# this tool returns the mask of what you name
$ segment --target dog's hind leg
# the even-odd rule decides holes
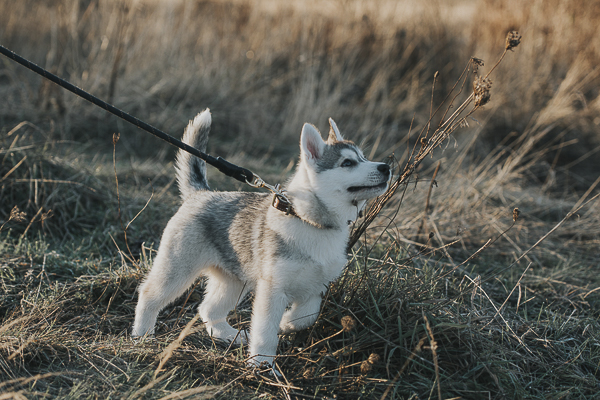
[[[283,317],[281,320],[279,328],[282,333],[287,333],[303,329],[312,325],[316,320],[320,312],[321,296],[313,296],[303,301],[293,301],[290,309],[284,313]]]
[[[226,341],[233,341],[238,344],[242,342],[247,343],[247,335],[243,332],[239,332],[228,324],[226,320],[227,315],[246,294],[249,288],[238,278],[224,272],[215,266],[206,270],[204,274],[208,277],[205,292],[204,299],[198,309],[199,314],[202,320],[206,325],[207,332],[213,337]]]
[[[194,265],[190,265],[190,259],[185,259],[173,251],[166,251],[168,249],[160,249],[165,251],[159,251],[152,268],[147,277],[139,289],[139,298],[136,308],[136,312],[134,324],[132,331],[132,336],[141,336],[154,333],[154,327],[159,312],[163,308],[175,300],[185,292],[199,276],[202,270],[201,266]]]

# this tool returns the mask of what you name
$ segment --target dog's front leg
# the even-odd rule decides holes
[[[256,366],[260,366],[265,361],[271,366],[276,353],[278,342],[278,337],[279,323],[288,304],[288,300],[284,293],[273,286],[271,281],[258,281],[255,291],[255,298],[253,304],[253,313],[251,322],[249,352],[250,357],[249,363]]]

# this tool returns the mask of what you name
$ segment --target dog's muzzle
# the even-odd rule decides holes
[[[368,190],[380,190],[385,189],[386,186],[391,174],[391,170],[389,164],[381,163],[377,166],[377,170],[382,174],[383,178],[383,182],[376,185],[366,186],[352,186],[347,189],[350,192],[356,192]]]

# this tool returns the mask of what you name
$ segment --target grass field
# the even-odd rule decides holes
[[[284,182],[295,168],[301,124],[311,122],[325,132],[328,117],[334,117],[343,135],[361,144],[369,158],[390,161],[403,181],[351,250],[345,273],[329,287],[318,322],[310,329],[281,337],[277,362],[282,379],[246,368],[245,350],[213,342],[194,316],[203,295],[202,281],[159,315],[156,337],[133,341],[129,335],[137,299],[136,288],[151,264],[164,226],[179,204],[173,166],[174,149],[41,78],[3,56],[0,63],[0,398],[245,399],[600,399],[600,105],[600,0],[398,1],[387,0],[223,1],[0,0],[0,44],[178,138],[189,119],[208,106],[214,118],[209,151],[254,171],[270,183]],[[475,108],[471,96],[475,77],[491,73],[490,103]],[[209,168],[210,185],[223,191],[248,189]],[[246,300],[229,318],[236,327],[248,327],[251,302]],[[523,40],[491,71],[505,49],[505,36],[510,30],[518,30]],[[464,101],[471,101],[461,117],[443,125]],[[472,56],[485,61],[474,73]]]

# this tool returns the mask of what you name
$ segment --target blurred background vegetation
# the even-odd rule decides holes
[[[350,138],[381,146],[374,151],[386,155],[402,146],[412,120],[416,131],[429,117],[433,74],[439,72],[433,104],[444,98],[472,55],[486,61],[488,69],[500,53],[507,30],[518,30],[524,37],[521,47],[494,73],[493,101],[474,128],[482,130],[478,144],[483,155],[513,132],[520,134],[535,125],[553,128],[546,140],[578,141],[562,148],[556,165],[570,164],[600,145],[600,105],[599,94],[600,36],[596,23],[600,17],[600,2],[579,0],[509,1],[423,1],[415,2],[342,0],[336,1],[112,1],[1,1],[0,38],[3,44],[60,76],[177,136],[198,110],[211,107],[215,122],[213,140],[220,143],[219,153],[245,152],[255,155],[269,151],[273,157],[293,157],[301,124],[309,120],[324,129],[329,116],[337,120]],[[160,146],[137,131],[3,58],[0,88],[3,104],[0,115],[3,127],[26,120],[44,125],[55,123],[55,138],[110,142],[113,130],[123,132],[136,151],[152,154]],[[571,166],[596,165],[589,157]],[[551,163],[557,151],[546,156]]]

